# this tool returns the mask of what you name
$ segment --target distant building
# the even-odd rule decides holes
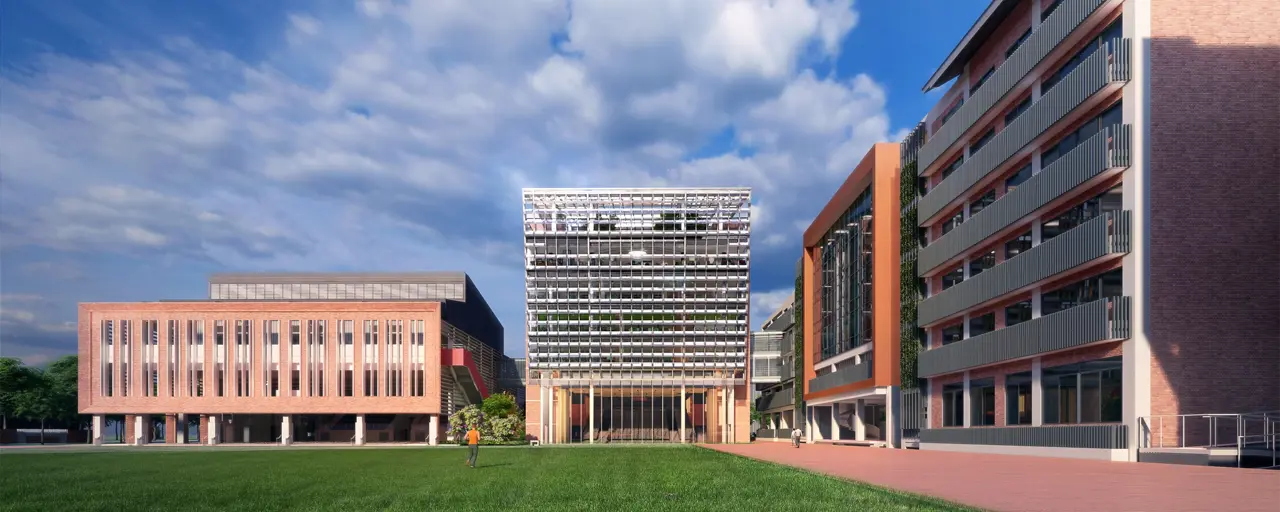
[[[752,384],[756,394],[756,410],[764,416],[757,439],[773,437],[780,439],[789,439],[789,430],[804,423],[803,417],[795,417],[795,328],[793,294],[762,324],[761,330],[752,333]]]
[[[745,188],[643,188],[635,189],[527,189],[523,191],[528,336],[527,432],[544,443],[639,442],[745,442],[749,437],[748,341],[750,190]]]
[[[94,417],[94,442],[102,443],[104,415],[125,415],[125,442],[279,442],[437,442],[442,436],[439,419],[467,404],[478,403],[499,385],[503,328],[469,278],[459,271],[403,274],[223,274],[210,277],[209,300],[81,304],[79,314],[80,412]]]

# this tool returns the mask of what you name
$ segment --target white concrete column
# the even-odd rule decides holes
[[[736,404],[736,387],[730,387],[727,391],[728,396],[727,405],[727,409],[728,419],[727,423],[729,428],[727,433],[728,437],[728,442],[732,443],[736,443],[736,423],[737,419],[736,415],[737,411]]]
[[[429,421],[428,444],[432,446],[438,445],[439,421],[439,414],[434,414],[430,416]]]
[[[1031,426],[1041,426],[1043,422],[1043,407],[1042,368],[1042,362],[1041,358],[1037,357],[1032,360],[1031,405]]]
[[[970,427],[972,423],[971,391],[970,386],[971,382],[970,378],[970,374],[967,370],[964,374],[963,389],[963,427]]]
[[[863,399],[856,400],[853,418],[853,424],[856,441],[865,441],[866,438],[864,417],[865,411],[865,400]]]
[[[361,446],[365,444],[366,434],[365,414],[356,414],[355,433],[355,443],[357,446]]]
[[[208,445],[217,445],[220,440],[220,415],[208,415]]]
[[[185,414],[176,414],[176,421],[177,423],[175,431],[175,442],[178,444],[185,444],[187,435],[187,420]]]
[[[250,436],[251,430],[250,426],[247,425],[242,428],[242,438],[241,443],[250,443]],[[282,441],[283,439],[283,431],[282,433]]]
[[[594,405],[595,404],[594,397],[594,384],[589,384],[588,409],[588,428],[587,435],[589,439],[589,444],[594,444],[595,436],[595,429],[594,418],[595,414]]]
[[[292,436],[292,432],[291,415],[283,415],[281,425],[281,445],[286,446],[291,445],[293,441]]]
[[[103,429],[105,421],[105,417],[102,415],[94,415],[92,418],[92,430],[91,434],[92,438],[92,445],[99,446],[103,444]]]
[[[831,403],[831,417],[830,417],[832,432],[832,438],[835,442],[840,440],[840,433],[838,421],[839,407],[839,403]]]
[[[1033,247],[1041,244],[1043,239],[1041,219],[1038,217],[1032,220],[1032,241]]]
[[[1152,143],[1149,134],[1153,122],[1151,115],[1151,45],[1142,43],[1152,40],[1152,0],[1136,0],[1123,3],[1122,28],[1125,37],[1132,38],[1130,80],[1123,87],[1123,121],[1131,126],[1130,168],[1123,175],[1123,206],[1131,215],[1129,239],[1134,242],[1123,258],[1123,294],[1130,298],[1130,337],[1122,344],[1122,420],[1128,427],[1128,442],[1129,460],[1136,460],[1138,448],[1148,435],[1139,420],[1152,415],[1152,347],[1146,324],[1152,296],[1148,280],[1150,272],[1150,234],[1145,231],[1154,212],[1149,198],[1152,176],[1159,171],[1146,163],[1151,161]]]
[[[686,403],[686,386],[682,384],[680,394],[680,435],[682,444],[687,442],[686,431],[686,416],[687,412]]]
[[[1031,302],[1032,318],[1038,318],[1042,316],[1042,289],[1038,287],[1031,290],[1032,297]]]
[[[547,386],[548,402],[548,439],[550,444],[555,444],[557,441],[557,433],[556,426],[557,414],[555,401],[556,397],[555,387]]]
[[[726,407],[725,400],[726,394],[724,388],[719,388],[717,391],[718,413],[719,437],[719,442],[723,444],[727,442],[727,429],[726,425],[727,421]]]
[[[133,445],[140,446],[144,445],[147,431],[144,427],[144,417],[150,417],[147,415],[136,415],[134,418],[135,422],[134,429],[134,434],[132,442]]]
[[[968,339],[970,336],[970,317],[968,313],[965,313],[962,318],[962,339]],[[965,267],[968,268],[967,261]]]

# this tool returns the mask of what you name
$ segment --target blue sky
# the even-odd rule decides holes
[[[987,3],[982,0],[830,1],[554,1],[407,0],[226,2],[7,0],[0,9],[0,178],[0,354],[38,363],[74,351],[77,302],[202,298],[208,273],[222,271],[403,271],[459,269],[470,273],[507,328],[507,353],[523,353],[523,283],[518,189],[528,186],[753,186],[753,301],[756,326],[790,291],[801,231],[872,142],[895,140],[925,115],[935,98],[919,88]]]

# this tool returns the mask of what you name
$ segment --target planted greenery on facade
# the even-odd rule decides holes
[[[796,421],[799,425],[805,407],[804,402],[804,392],[805,360],[806,356],[804,348],[804,293],[803,268],[802,261],[798,263],[795,281],[795,290],[793,302],[793,322],[794,344],[795,384],[794,388],[795,400]]]
[[[918,202],[919,196],[918,153],[925,140],[924,124],[919,124],[901,144],[902,167],[900,177],[901,203],[902,207],[900,229],[900,280],[901,354],[900,358],[901,386],[905,389],[915,389],[919,388],[918,363],[922,336],[917,324],[917,312],[920,295],[920,280],[917,276],[918,240]]]

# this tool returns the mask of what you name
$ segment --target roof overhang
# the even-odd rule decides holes
[[[1022,0],[993,0],[982,14],[923,87],[923,91],[927,92],[948,82],[962,73],[965,65],[981,46],[1004,21]]]

